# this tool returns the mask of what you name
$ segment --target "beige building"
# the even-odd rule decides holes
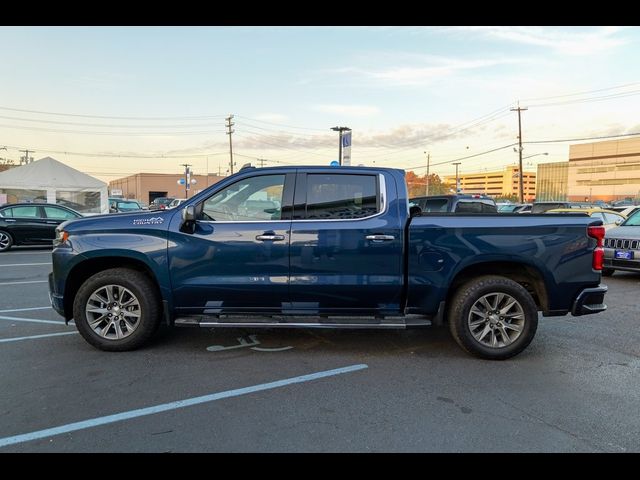
[[[184,179],[184,174],[137,173],[137,174],[114,180],[109,183],[109,195],[121,195],[125,198],[130,198],[139,200],[150,204],[155,198],[164,197],[185,198],[185,186],[178,184],[179,179]],[[196,180],[196,183],[191,185],[188,195],[190,197],[226,177],[210,174],[208,175],[192,175],[192,178]]]
[[[568,192],[568,181],[569,161],[563,162],[555,162],[540,164],[537,167],[536,190],[536,201],[551,201],[555,200],[562,201],[566,201]]]
[[[640,198],[640,138],[623,139],[597,142],[574,145],[570,145],[568,175],[568,200],[576,201],[595,200],[613,201],[628,198]]]
[[[504,170],[469,174],[459,173],[461,192],[467,194],[483,194],[495,197],[519,196],[519,168],[516,166],[508,166]],[[536,195],[536,173],[525,171],[523,175],[523,183],[524,197],[525,201],[533,201]],[[455,175],[444,176],[444,182],[454,188],[456,179]]]

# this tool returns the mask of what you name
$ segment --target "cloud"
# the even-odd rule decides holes
[[[396,52],[376,52],[358,60],[357,63],[376,66],[353,66],[339,68],[324,72],[332,76],[341,76],[350,75],[364,80],[375,85],[398,86],[425,85],[438,79],[451,76],[461,71],[477,70],[502,65],[524,63],[528,60],[520,58],[477,58],[469,59],[420,54]],[[388,64],[382,68],[376,65]]]
[[[558,53],[573,55],[589,55],[606,51],[626,43],[623,39],[615,37],[624,27],[598,27],[588,31],[575,29],[569,30],[563,30],[551,27],[515,27],[497,26],[491,27],[469,26],[467,27],[453,27],[452,30],[459,31],[477,32],[488,36],[524,44],[550,48]]]
[[[314,109],[312,110],[344,116],[359,117],[375,115],[381,112],[377,106],[363,105],[352,105],[330,104],[324,105],[317,105],[311,108]]]

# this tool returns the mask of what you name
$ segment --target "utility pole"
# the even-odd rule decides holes
[[[235,124],[231,122],[234,116],[232,115],[228,115],[230,116],[226,118],[227,124],[225,125],[228,130],[226,133],[229,137],[230,159],[230,174],[233,175],[233,161],[232,138],[232,134],[235,131],[230,128]]]
[[[338,162],[339,160],[339,165],[342,165],[342,142],[343,132],[346,131],[351,131],[351,129],[347,127],[343,127],[341,126],[339,127],[332,127],[331,130],[340,132],[339,133],[339,155]]]
[[[260,163],[260,168],[263,168],[265,163],[266,159],[261,158],[257,158],[259,159],[255,159]]]
[[[427,197],[429,195],[430,169],[430,151],[428,154],[426,151],[423,153],[427,154],[427,162],[426,181],[426,191],[425,193]]]
[[[29,153],[34,153],[36,152],[26,149],[24,150],[19,150],[20,152],[24,152],[25,154],[25,156],[20,158],[20,165],[30,163],[29,158]],[[24,158],[24,162],[23,160]]]
[[[512,111],[518,111],[518,123],[519,157],[519,181],[520,203],[524,203],[523,177],[522,150],[523,152],[522,141],[521,118],[521,111],[525,111],[529,108],[521,108],[518,101],[518,107],[509,109]]]
[[[188,199],[188,191],[190,187],[190,175],[189,166],[190,168],[191,164],[180,164],[185,167],[185,199]]]
[[[460,189],[459,182],[459,177],[458,168],[461,163],[462,162],[456,162],[452,164],[455,165],[456,169],[456,194],[459,193]]]

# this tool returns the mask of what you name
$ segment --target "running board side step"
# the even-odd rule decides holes
[[[248,328],[305,328],[356,329],[406,329],[405,323],[349,323],[307,322],[238,322],[220,321],[216,319],[194,316],[196,317],[184,317],[176,318],[174,322],[175,326],[196,326],[208,328],[213,327]]]

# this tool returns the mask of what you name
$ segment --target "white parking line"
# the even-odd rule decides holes
[[[0,283],[0,285],[14,285],[27,284],[42,283],[46,283],[49,281],[47,280],[43,280],[39,281],[26,281],[8,282],[4,282]]]
[[[21,443],[94,427],[177,409],[257,392],[283,387],[288,385],[306,382],[318,379],[352,372],[368,368],[367,364],[359,364],[346,367],[299,376],[277,381],[212,394],[198,397],[171,402],[158,405],[100,417],[23,434],[8,437],[0,438],[0,447]]]
[[[42,310],[49,309],[53,308],[51,306],[48,306],[44,307],[37,307],[21,308],[4,310],[0,310],[0,313],[9,313],[25,311]]]
[[[64,321],[56,321],[36,319],[24,318],[18,317],[4,316],[0,316],[0,320],[15,321],[19,322],[42,323],[49,324],[64,325]]]
[[[30,266],[37,266],[52,265],[52,263],[51,262],[47,262],[45,263],[29,263],[9,264],[0,264],[0,267],[11,267]]]
[[[72,332],[66,332],[47,334],[29,336],[0,339],[0,343],[4,343],[11,342],[26,340],[37,339],[58,336],[76,334],[80,332],[74,331]]]

